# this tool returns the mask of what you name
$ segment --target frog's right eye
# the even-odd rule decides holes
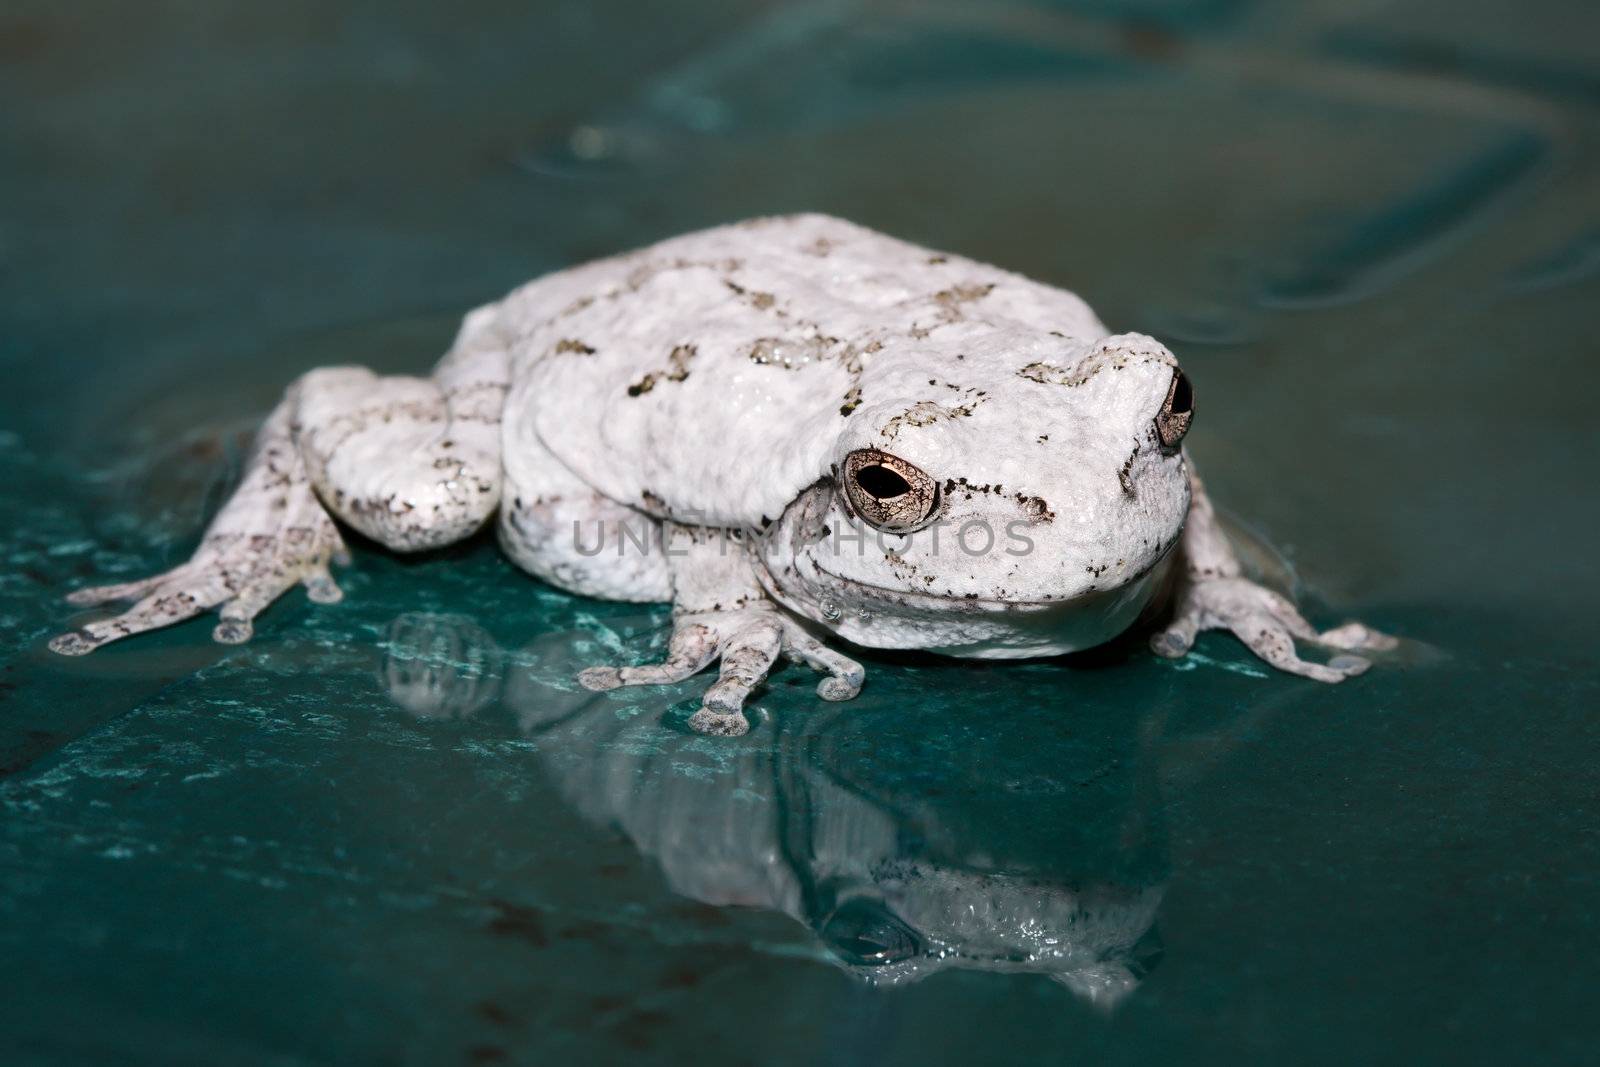
[[[927,524],[937,511],[940,496],[937,483],[919,468],[896,456],[874,449],[861,449],[848,454],[844,464],[844,489],[852,508],[866,523],[884,532],[900,534],[909,533]]]

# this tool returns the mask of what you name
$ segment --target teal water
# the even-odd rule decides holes
[[[1577,0],[1269,4],[1261,0],[595,3],[346,5],[10,0],[0,13],[0,722],[0,1062],[25,1064],[1154,1062],[1590,1062],[1595,1056],[1600,837],[1594,473],[1600,280],[1600,14]],[[461,312],[540,272],[729,218],[822,209],[1078,289],[1114,327],[1155,332],[1178,350],[1200,396],[1190,447],[1212,490],[1324,625],[1354,616],[1409,639],[1402,653],[1335,689],[1266,672],[1231,637],[1204,635],[1188,662],[1158,661],[1134,641],[1065,661],[995,666],[868,654],[869,686],[852,704],[819,705],[804,671],[776,673],[747,738],[703,740],[683,727],[703,683],[594,696],[573,687],[577,667],[659,648],[667,613],[559,595],[508,567],[485,540],[424,560],[361,551],[336,607],[286,597],[246,647],[213,646],[203,620],[67,661],[43,642],[78,617],[58,596],[95,576],[140,575],[184,559],[235,473],[251,427],[300,370],[334,361],[416,371],[442,351]]]

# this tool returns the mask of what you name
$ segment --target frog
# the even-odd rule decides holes
[[[298,585],[318,605],[342,599],[332,567],[350,564],[346,528],[397,554],[436,551],[491,527],[509,561],[537,578],[581,597],[671,605],[672,631],[659,662],[590,666],[575,679],[588,690],[678,683],[718,666],[687,725],[704,735],[737,736],[750,730],[750,699],[782,657],[818,671],[821,700],[851,700],[866,681],[855,648],[915,650],[985,660],[1052,657],[1100,646],[1163,610],[1149,645],[1159,657],[1183,658],[1203,630],[1227,630],[1277,670],[1330,684],[1361,674],[1395,639],[1356,621],[1317,630],[1287,596],[1248,577],[1183,444],[1195,414],[1194,387],[1167,346],[1141,333],[1112,333],[1075,293],[955,253],[932,250],[826,214],[768,216],[714,227],[542,276],[465,315],[453,344],[428,376],[382,375],[361,366],[316,367],[296,379],[260,428],[241,479],[185,563],[151,577],[73,591],[73,606],[130,605],[51,639],[51,650],[70,656],[214,610],[216,642],[247,642],[262,611]],[[1328,650],[1326,662],[1301,657],[1300,643]]]

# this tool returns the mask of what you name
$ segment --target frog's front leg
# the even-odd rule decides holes
[[[626,667],[594,667],[580,673],[578,681],[588,689],[602,691],[628,685],[666,684],[682,681],[719,659],[721,672],[688,724],[700,733],[724,736],[743,735],[751,727],[743,709],[752,691],[762,683],[780,655],[826,674],[816,690],[821,698],[834,701],[853,698],[861,688],[865,672],[859,663],[827,648],[763,593],[747,553],[751,550],[737,532],[664,524],[660,547],[669,556],[674,588],[673,634],[661,663]]]
[[[1264,661],[1281,670],[1332,684],[1365,671],[1371,662],[1356,652],[1392,649],[1397,640],[1354,621],[1319,633],[1287,598],[1243,577],[1239,560],[1216,520],[1214,508],[1190,463],[1192,502],[1181,545],[1184,569],[1177,588],[1175,613],[1169,625],[1151,638],[1152,650],[1167,658],[1186,656],[1200,630],[1229,629]],[[1325,664],[1301,660],[1294,645],[1297,639],[1340,651]]]

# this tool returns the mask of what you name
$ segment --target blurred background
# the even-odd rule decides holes
[[[0,486],[0,985],[0,1027],[23,1062],[493,1062],[556,1054],[756,1062],[914,1062],[927,1057],[1468,1060],[1498,1051],[1576,1062],[1593,1049],[1600,858],[1594,541],[1600,284],[1600,8],[1586,0],[1011,0],[367,3],[8,0],[0,8]],[[254,425],[300,371],[333,361],[420,372],[442,353],[461,314],[537,274],[721,221],[798,210],[821,210],[1075,289],[1110,326],[1166,340],[1195,381],[1200,416],[1188,444],[1215,498],[1270,551],[1323,625],[1352,615],[1411,639],[1402,656],[1335,690],[1265,673],[1230,637],[1207,636],[1186,664],[1156,662],[1135,643],[1083,661],[998,667],[877,656],[855,705],[819,711],[801,671],[774,679],[763,725],[733,748],[686,737],[680,720],[697,687],[583,703],[567,681],[578,666],[659,646],[666,613],[564,598],[511,570],[484,539],[427,561],[362,553],[337,608],[286,597],[238,650],[210,645],[204,620],[68,662],[42,648],[77,616],[58,597],[93,576],[142,575],[185,559],[229,484]],[[972,871],[1128,903],[1097,954],[1138,974],[1112,1010],[1084,992],[1080,958],[1018,969],[1016,944],[936,922],[885,887],[907,862],[970,891]],[[831,900],[846,886],[873,885],[875,906],[974,964],[888,990],[859,974]],[[866,805],[884,820],[870,843],[830,829]],[[765,872],[736,891],[684,875],[743,865]],[[677,813],[646,832],[630,811]],[[1158,895],[1161,963],[1149,947]]]

